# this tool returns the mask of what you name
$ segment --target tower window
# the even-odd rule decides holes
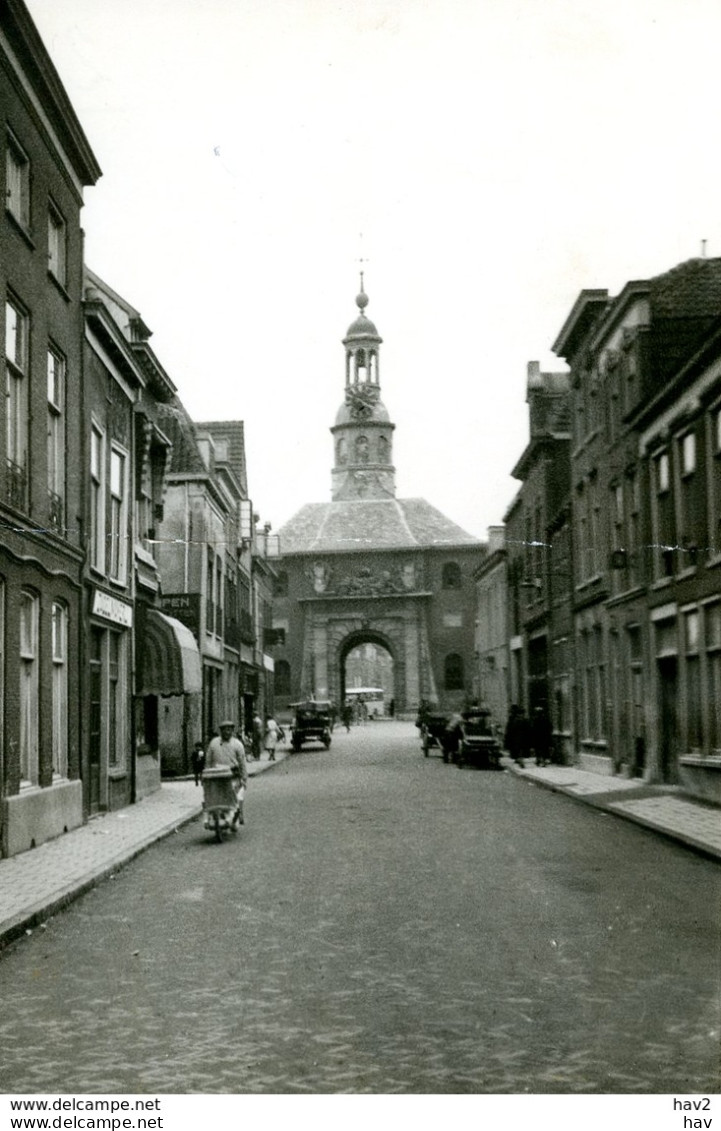
[[[369,445],[367,436],[363,435],[359,435],[356,440],[355,446],[356,462],[367,462],[369,458]]]
[[[460,654],[454,653],[446,655],[444,666],[444,681],[446,690],[463,690],[464,686],[464,671],[463,658]]]
[[[337,463],[340,465],[344,465],[347,461],[347,444],[345,438],[338,439],[337,448]]]
[[[385,463],[389,462],[389,442],[386,436],[381,435],[378,440],[378,461],[381,463]]]
[[[455,562],[448,562],[444,564],[442,572],[442,589],[460,589],[462,583],[460,566]]]

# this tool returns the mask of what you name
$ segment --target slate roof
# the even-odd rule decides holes
[[[304,505],[278,532],[281,554],[310,553],[359,550],[365,552],[372,550],[453,546],[482,546],[481,542],[465,531],[421,498],[409,499],[357,499]]]
[[[243,487],[246,488],[246,462],[244,436],[244,421],[225,421],[195,422],[195,428],[199,431],[207,430],[216,442],[221,440],[227,444],[227,462]],[[223,463],[216,452],[216,463]]]
[[[205,474],[206,468],[199,451],[193,422],[177,397],[171,404],[159,404],[157,408],[158,420],[172,445],[171,461],[169,469],[170,473]]]

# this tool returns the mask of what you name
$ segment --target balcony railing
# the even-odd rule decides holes
[[[6,499],[9,505],[21,511],[27,511],[27,474],[25,468],[8,459],[7,464]]]

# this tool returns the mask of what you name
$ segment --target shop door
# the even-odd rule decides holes
[[[91,631],[90,647],[89,706],[89,808],[91,813],[97,812],[101,804],[102,729],[102,653],[103,631],[94,627]]]
[[[678,724],[677,715],[678,669],[676,656],[658,658],[659,692],[660,697],[659,710],[659,770],[662,782],[673,783],[678,782],[677,756],[678,752]]]

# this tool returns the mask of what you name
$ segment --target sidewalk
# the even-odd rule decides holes
[[[198,816],[202,809],[202,789],[190,778],[163,782],[160,789],[132,806],[92,818],[83,826],[31,850],[0,861],[0,949],[22,933],[29,931],[157,841]],[[278,748],[275,762],[270,762],[264,754],[261,761],[248,760],[248,773],[250,778],[278,765],[289,755],[289,751]]]
[[[605,811],[635,822],[714,859],[721,860],[721,810],[717,806],[692,799],[673,786],[651,786],[639,780],[600,775],[571,766],[556,766],[538,767],[527,759],[524,768],[519,767],[509,758],[502,758],[503,765],[516,775],[545,788],[560,792]]]

